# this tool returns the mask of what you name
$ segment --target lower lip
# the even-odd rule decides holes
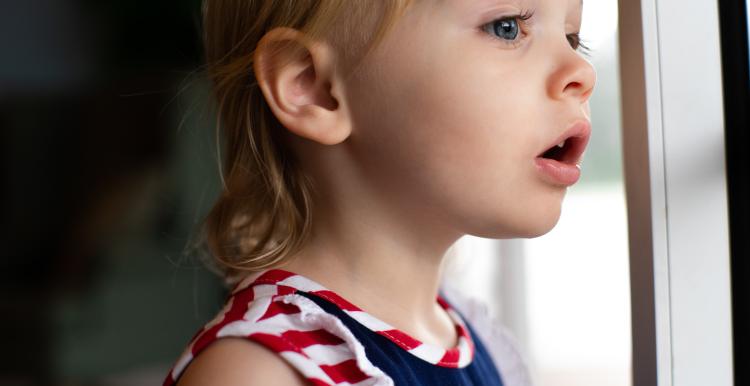
[[[537,169],[545,180],[556,185],[569,186],[574,184],[579,180],[581,173],[580,168],[576,165],[567,164],[553,159],[541,158],[536,158],[535,162]]]

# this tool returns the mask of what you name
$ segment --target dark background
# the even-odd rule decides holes
[[[20,1],[0,0],[0,137],[2,153],[2,259],[0,263],[0,329],[4,334],[0,351],[0,385],[122,385],[159,384],[190,338],[219,309],[224,293],[219,279],[204,268],[191,240],[219,185],[215,138],[205,79],[200,76],[200,0],[139,1],[49,0]]]

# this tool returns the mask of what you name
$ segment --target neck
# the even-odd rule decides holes
[[[338,293],[365,311],[420,340],[451,347],[455,338],[451,322],[436,302],[442,272],[444,252],[462,235],[451,229],[439,228],[437,219],[426,218],[415,209],[408,210],[402,207],[396,211],[393,207],[393,197],[389,197],[388,208],[373,199],[318,204],[311,237],[307,245],[282,268],[303,275]],[[354,194],[348,197],[368,197]]]

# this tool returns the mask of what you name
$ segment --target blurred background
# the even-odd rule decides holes
[[[6,333],[0,353],[0,384],[129,385],[158,384],[196,329],[215,313],[224,296],[220,281],[202,266],[189,241],[196,224],[216,195],[218,183],[212,119],[205,109],[206,86],[192,73],[200,67],[199,0],[140,1],[136,0],[85,1],[0,1],[0,116],[4,187],[1,191],[3,257],[0,263],[0,329]]]
[[[2,238],[5,252],[0,264],[0,328],[7,333],[0,356],[0,385],[126,385],[159,384],[193,333],[217,311],[225,295],[220,280],[204,268],[191,242],[198,223],[214,199],[219,184],[213,122],[207,103],[207,88],[200,76],[200,0],[0,1],[0,131],[3,157]],[[533,379],[538,386],[629,385],[630,347],[626,219],[621,170],[619,96],[616,52],[616,0],[585,1],[582,37],[593,49],[590,59],[598,70],[598,84],[591,101],[594,133],[583,167],[583,180],[569,191],[558,226],[549,234],[533,240],[491,240],[464,237],[449,252],[451,259],[446,275],[461,290],[488,303],[491,312],[514,332],[531,366]]]

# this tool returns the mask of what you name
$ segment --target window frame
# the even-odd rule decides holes
[[[688,7],[684,0],[620,0],[618,6],[623,129],[623,148],[629,232],[633,342],[633,383],[638,386],[659,385],[696,385],[729,386],[733,384],[733,357],[728,204],[725,159],[725,131],[718,5],[715,1],[693,0]]]

